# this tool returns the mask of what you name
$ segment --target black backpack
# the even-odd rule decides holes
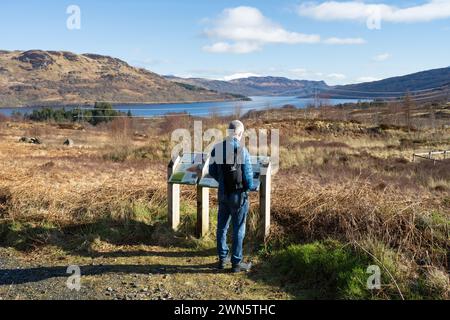
[[[242,190],[244,186],[243,185],[242,161],[238,161],[241,157],[242,149],[234,148],[234,160],[232,164],[231,161],[227,161],[222,165],[224,181],[225,191],[226,194],[230,194],[236,191]],[[239,150],[239,156],[237,155]]]

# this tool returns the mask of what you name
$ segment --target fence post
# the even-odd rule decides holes
[[[260,217],[262,220],[262,225],[264,232],[264,239],[268,236],[270,232],[270,215],[271,193],[271,163],[269,162],[266,168],[262,167],[261,166],[260,183],[260,190],[259,194],[260,206]]]
[[[199,238],[205,236],[209,230],[209,188],[197,185],[197,215],[196,236]]]
[[[167,173],[167,185],[168,191],[167,189],[168,209],[168,221],[169,225],[172,229],[176,231],[179,225],[180,221],[180,184],[174,184],[168,182],[172,174],[174,169],[178,164],[181,159],[179,155],[175,161],[171,160],[169,163]]]

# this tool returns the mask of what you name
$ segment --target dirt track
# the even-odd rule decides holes
[[[253,279],[258,269],[249,274],[234,275],[228,271],[221,272],[214,268],[216,260],[213,250],[209,250],[197,252],[184,249],[174,248],[134,246],[94,255],[90,257],[69,255],[55,251],[51,247],[37,252],[24,254],[8,248],[0,248],[0,299],[125,299],[129,300],[144,299],[284,299],[291,297],[279,289]],[[69,290],[66,283],[70,274],[66,273],[68,265],[79,265],[81,270],[81,290]]]

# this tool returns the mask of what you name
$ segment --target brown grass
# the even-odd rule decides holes
[[[280,129],[281,145],[281,169],[274,178],[272,204],[273,226],[269,242],[276,247],[292,242],[303,242],[331,238],[347,243],[359,243],[376,255],[374,244],[381,243],[406,261],[412,277],[423,272],[437,287],[445,283],[445,272],[448,268],[450,201],[450,165],[448,161],[435,164],[425,161],[412,162],[412,153],[419,150],[450,149],[450,129],[419,129],[409,131],[395,125],[374,127],[371,123],[341,120],[352,115],[331,115],[339,120],[319,119],[318,110],[298,111],[288,109],[245,120],[249,128]],[[153,121],[124,119],[98,128],[87,127],[83,130],[46,124],[8,122],[0,128],[0,216],[3,221],[49,221],[55,224],[68,226],[103,219],[127,220],[136,218],[136,206],[146,206],[146,214],[157,215],[164,214],[166,203],[166,167],[170,153],[170,131],[178,127],[191,129],[192,119],[183,114]],[[25,133],[38,136],[45,142],[38,146],[19,143],[18,138]],[[203,123],[205,131],[212,123],[223,129],[226,121],[218,116]],[[62,146],[63,138],[71,138],[76,142],[72,149]],[[183,195],[194,203],[194,190],[183,188]],[[253,215],[249,222],[251,232],[257,232],[257,217]],[[257,206],[256,195],[252,195],[253,212]]]

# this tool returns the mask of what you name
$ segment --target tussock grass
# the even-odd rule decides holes
[[[283,283],[290,290],[300,293],[302,288],[308,288],[308,298],[349,299],[362,299],[372,297],[371,293],[367,288],[366,266],[371,264],[370,259],[346,246],[334,241],[325,241],[299,245],[291,245],[284,249],[277,252],[271,256],[271,271],[277,273],[277,280]]]
[[[448,224],[430,222],[429,227],[436,231],[432,233],[424,232],[421,222],[432,214],[426,199],[414,198],[406,193],[400,194],[388,187],[381,190],[374,190],[371,185],[362,181],[352,181],[347,183],[323,189],[320,185],[309,182],[306,186],[301,182],[274,192],[273,214],[279,225],[281,231],[298,240],[307,241],[332,237],[346,242],[361,241],[369,237],[408,252],[414,259],[426,258],[439,263],[445,263],[445,252],[437,249],[447,247]],[[444,221],[448,221],[448,215],[440,212],[433,212]],[[296,202],[289,201],[287,197],[292,197],[295,188]],[[275,239],[279,237],[279,233],[274,235]]]
[[[286,110],[248,118],[245,124],[250,128],[280,128],[281,150],[281,170],[273,177],[272,204],[272,232],[264,247],[263,268],[284,268],[286,277],[278,278],[269,270],[265,271],[269,281],[286,285],[288,290],[305,289],[306,285],[313,288],[312,297],[326,297],[319,289],[322,285],[330,289],[332,298],[400,298],[400,291],[405,298],[448,298],[448,266],[450,206],[450,172],[448,163],[411,162],[411,155],[415,150],[439,147],[450,149],[450,128],[436,133],[427,129],[407,130],[393,125],[380,126],[363,122],[320,119],[317,110],[300,111]],[[151,122],[121,122],[94,128],[87,126],[83,130],[40,123],[3,122],[0,133],[0,244],[23,250],[35,250],[47,245],[56,245],[67,251],[76,250],[94,254],[97,242],[153,244],[165,246],[189,246],[193,248],[210,248],[214,246],[216,197],[213,191],[211,202],[211,233],[199,241],[193,237],[195,228],[195,189],[182,187],[183,202],[180,231],[174,233],[166,225],[166,168],[170,150],[170,130],[175,126],[192,129],[192,118],[183,115]],[[247,228],[246,252],[257,252],[260,236],[257,195],[253,193]],[[369,293],[361,285],[368,263],[382,264],[384,290]],[[18,143],[18,138],[24,134],[38,134],[45,144],[38,146]],[[313,277],[295,279],[299,272],[318,274],[322,280],[315,284]],[[226,120],[217,117],[207,121],[223,130]],[[74,138],[75,148],[66,148],[61,145],[63,138]]]

